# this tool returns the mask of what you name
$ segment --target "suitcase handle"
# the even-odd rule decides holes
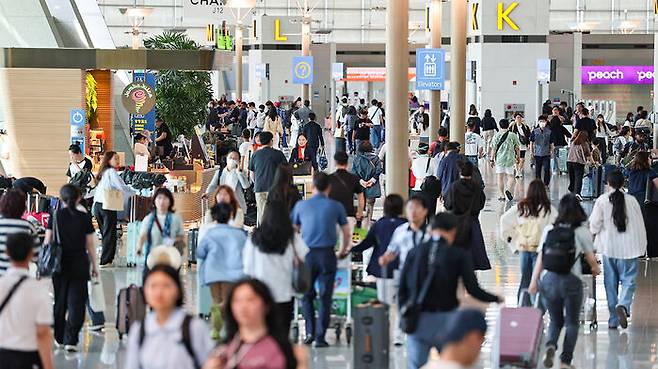
[[[531,302],[532,300],[532,295],[529,291],[528,289],[523,289],[520,291],[518,305],[519,307],[523,307],[523,302],[525,297],[527,296],[527,297]],[[535,300],[531,307],[533,307],[539,309],[540,294],[538,291],[535,295]]]

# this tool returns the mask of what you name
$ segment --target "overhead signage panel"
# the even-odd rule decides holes
[[[654,83],[654,66],[581,66],[581,81],[583,85],[604,84],[623,84],[634,85],[645,84],[650,85]]]
[[[444,90],[445,74],[445,49],[416,49],[416,85],[418,90]]]

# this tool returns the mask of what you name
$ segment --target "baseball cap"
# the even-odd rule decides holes
[[[455,312],[449,320],[446,325],[443,333],[440,337],[441,346],[445,346],[449,344],[462,341],[466,335],[473,331],[478,331],[484,335],[487,330],[487,323],[484,315],[481,311],[473,309],[462,309]]]

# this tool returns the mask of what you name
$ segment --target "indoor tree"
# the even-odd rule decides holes
[[[207,114],[206,107],[212,96],[212,87],[209,72],[169,70],[159,70],[156,79],[156,88],[157,92],[156,103],[157,115],[165,121],[171,129],[174,136],[182,134],[189,136],[193,131],[194,126],[201,123],[205,123]],[[199,46],[183,33],[166,31],[162,34],[153,36],[144,40],[144,46],[149,49],[190,50],[198,50]]]

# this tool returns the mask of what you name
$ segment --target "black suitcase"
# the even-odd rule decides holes
[[[354,310],[354,334],[353,361],[355,369],[389,369],[389,364],[390,331],[389,326],[389,306],[383,303],[376,301],[358,305]]]
[[[188,245],[188,266],[191,266],[192,264],[196,264],[197,261],[196,254],[198,243],[199,228],[193,228],[188,231],[187,239]]]

